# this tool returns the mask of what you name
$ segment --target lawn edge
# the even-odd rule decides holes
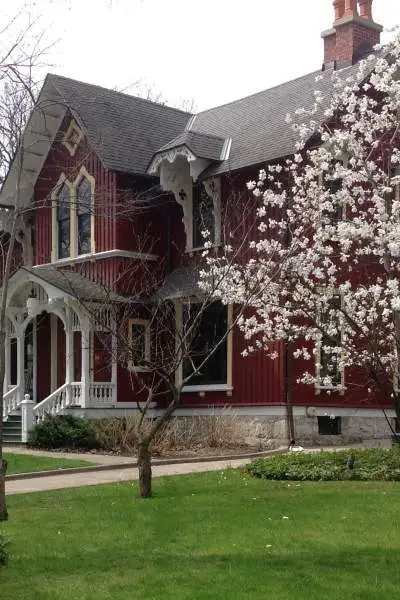
[[[78,473],[83,473],[107,471],[133,468],[137,467],[137,460],[127,463],[119,463],[107,465],[96,465],[84,467],[70,467],[54,470],[30,472],[6,475],[5,480],[10,481],[38,478]],[[152,461],[152,466],[191,463],[210,462],[217,462],[242,459],[248,459],[268,457],[287,452],[287,447],[283,446],[276,449],[260,452],[256,452],[245,454],[235,454],[215,456],[209,456],[182,458],[156,459]]]

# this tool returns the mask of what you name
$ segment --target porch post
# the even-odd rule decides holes
[[[10,338],[8,333],[6,334],[5,343],[5,370],[3,386],[3,393],[6,394],[9,388],[10,376]]]
[[[90,350],[90,325],[88,319],[81,319],[82,326],[81,333],[81,405],[84,409],[89,406],[89,395],[90,373],[90,358],[89,354]]]
[[[118,365],[117,358],[118,347],[117,343],[116,326],[116,322],[113,323],[112,340],[111,342],[112,346],[111,350],[112,354],[111,377],[111,381],[113,385],[113,394],[112,399],[113,403],[117,403],[117,367]]]
[[[73,382],[74,370],[74,362],[73,341],[72,318],[71,309],[68,309],[65,331],[66,347],[66,367],[65,371],[66,375],[65,383],[67,384],[66,393],[67,407],[71,404],[72,400],[71,387],[71,383]]]
[[[17,332],[17,375],[18,397],[18,404],[20,404],[24,398],[25,390],[25,367],[24,360],[25,358],[24,347],[25,331],[21,326]]]

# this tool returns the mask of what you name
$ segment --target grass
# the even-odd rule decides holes
[[[46,457],[30,455],[9,453],[10,454],[4,453],[4,459],[6,459],[8,463],[7,470],[8,475],[20,473],[24,473],[41,471],[45,471],[94,465],[95,463],[83,460],[75,459],[68,459],[60,458],[55,455],[54,457]]]
[[[358,482],[289,483],[246,478],[239,472],[223,472],[156,479],[154,485],[156,494],[153,500],[136,499],[136,484],[124,483],[8,497],[10,520],[0,526],[11,540],[9,566],[0,569],[0,597],[12,600],[186,600],[264,600],[268,598],[275,600],[392,600],[397,597],[400,584],[398,561],[400,546],[400,522],[398,517],[400,483]]]

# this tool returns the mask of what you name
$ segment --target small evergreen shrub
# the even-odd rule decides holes
[[[75,417],[71,415],[61,415],[55,416],[47,415],[43,421],[37,424],[29,434],[28,445],[33,447],[45,449],[54,449],[63,448],[87,450],[97,448],[101,445],[96,437],[92,421]]]
[[[245,469],[250,476],[271,480],[314,481],[336,481],[349,479],[367,481],[400,481],[400,447],[394,447],[390,449],[377,448],[371,449],[354,449],[336,452],[294,453],[280,455],[266,459],[258,459],[250,463]],[[353,470],[346,467],[349,455],[354,456],[355,462]]]
[[[8,563],[9,557],[9,553],[8,549],[9,545],[9,541],[7,537],[3,534],[0,531],[0,566],[4,566]]]

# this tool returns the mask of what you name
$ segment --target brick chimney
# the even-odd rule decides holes
[[[323,69],[339,68],[353,64],[370,53],[375,45],[380,43],[380,34],[384,28],[373,21],[372,12],[372,0],[333,0],[335,18],[332,29],[325,31],[321,34],[324,41],[324,60]]]

